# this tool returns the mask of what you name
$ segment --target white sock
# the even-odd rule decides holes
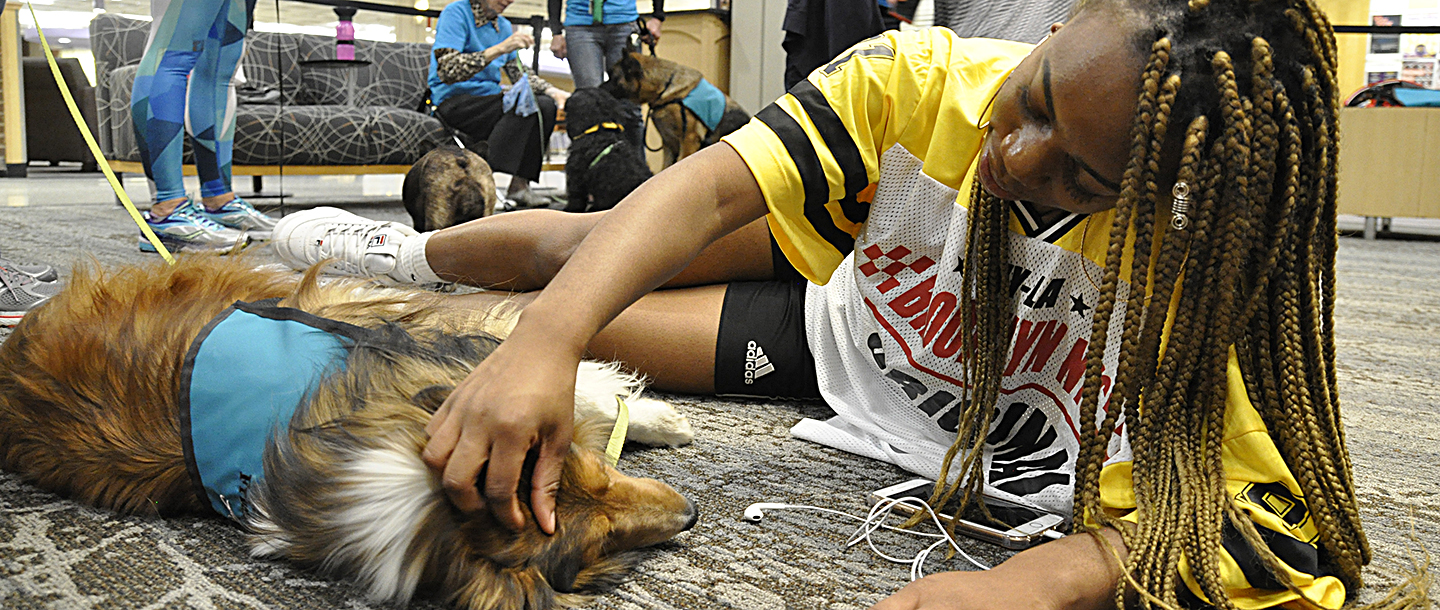
[[[436,274],[428,263],[425,250],[429,239],[435,232],[425,232],[417,235],[409,236],[400,244],[396,267],[389,272],[390,277],[404,283],[423,285],[441,283],[448,283]]]

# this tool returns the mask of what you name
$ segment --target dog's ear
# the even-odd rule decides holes
[[[433,385],[419,391],[411,398],[411,402],[417,406],[433,414],[440,408],[453,390],[453,386],[447,385]]]
[[[624,77],[637,83],[643,80],[645,75],[645,71],[637,53],[627,53],[621,59],[619,63]]]
[[[576,580],[584,566],[584,546],[576,533],[557,532],[555,539],[542,554],[533,560],[532,564],[553,590],[563,593],[574,592]]]

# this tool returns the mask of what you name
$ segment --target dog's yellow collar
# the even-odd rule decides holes
[[[611,466],[615,466],[618,462],[623,445],[626,438],[628,427],[628,407],[622,398],[616,396],[618,407],[616,421],[605,452],[606,458]]]
[[[587,135],[603,129],[615,130],[624,132],[624,126],[614,122],[607,121],[596,125],[584,131],[581,135]]]

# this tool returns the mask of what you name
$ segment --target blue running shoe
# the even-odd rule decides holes
[[[209,219],[226,227],[246,232],[254,240],[269,240],[278,220],[262,213],[255,209],[251,204],[237,196],[219,209],[212,211],[199,206],[202,215]]]
[[[172,251],[235,251],[246,245],[250,239],[245,233],[221,225],[204,216],[195,200],[191,198],[163,219],[153,219],[147,211],[145,217],[147,224],[165,246]],[[142,233],[139,239],[139,250],[146,252],[156,252],[155,248]]]

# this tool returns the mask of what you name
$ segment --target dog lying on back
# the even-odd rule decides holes
[[[421,232],[439,230],[493,214],[498,198],[491,168],[481,155],[451,144],[444,144],[429,152],[416,162],[406,174],[402,187],[402,200],[412,219],[413,228]],[[488,152],[488,147],[482,146],[482,153]]]
[[[576,386],[576,431],[557,495],[557,534],[548,537],[528,518],[522,531],[510,531],[483,512],[464,515],[449,505],[439,480],[421,460],[427,422],[454,386],[496,346],[511,317],[450,307],[439,294],[378,288],[358,281],[336,280],[320,286],[314,269],[301,280],[288,273],[255,270],[243,259],[191,256],[168,268],[162,264],[111,271],[80,267],[64,292],[26,316],[0,348],[0,465],[45,488],[93,505],[136,514],[218,512],[248,529],[252,555],[284,558],[334,577],[355,579],[375,600],[403,604],[422,588],[463,608],[539,609],[575,604],[624,578],[638,548],[665,541],[695,523],[695,506],[661,481],[626,477],[607,464],[601,452],[616,413],[616,396],[625,397],[631,416],[628,439],[654,444],[683,444],[691,438],[688,422],[665,403],[640,397],[640,382],[609,365],[582,363]],[[299,391],[281,386],[294,370],[302,372]],[[284,333],[277,353],[265,347],[271,332]],[[255,413],[274,415],[275,421],[252,423]],[[259,456],[235,449],[258,442]],[[247,427],[260,430],[255,439],[239,439]]]
[[[649,105],[651,119],[661,137],[665,153],[665,166],[670,165],[719,140],[748,122],[750,117],[737,103],[703,78],[699,70],[668,60],[633,52],[625,55],[608,69],[608,79],[600,87],[618,98]]]
[[[610,209],[652,175],[642,150],[633,143],[629,135],[643,129],[643,123],[630,122],[634,103],[617,99],[607,92],[598,88],[582,88],[575,91],[568,99],[566,105],[566,131],[571,140],[566,165],[566,179],[568,202],[565,210],[571,212],[597,211]]]

